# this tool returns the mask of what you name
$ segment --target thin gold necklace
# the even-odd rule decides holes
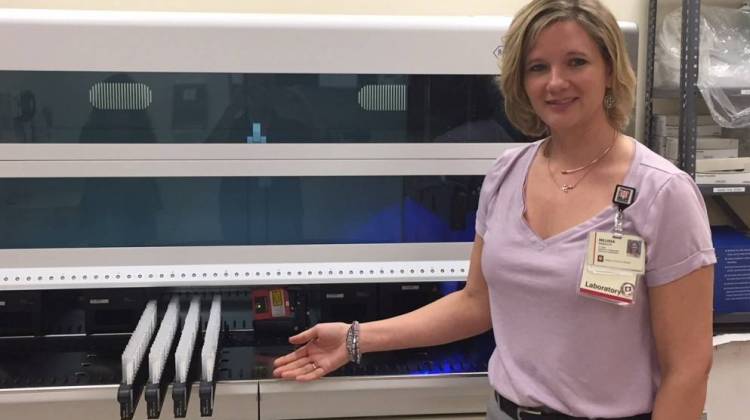
[[[555,178],[554,174],[550,166],[550,160],[548,157],[547,164],[548,171],[553,182],[557,187],[561,189],[562,192],[567,193],[575,188],[589,173],[594,166],[589,166],[588,170],[586,170],[582,176],[575,182],[571,184],[563,183],[565,184],[560,185]]]
[[[616,141],[616,130],[615,132],[615,136],[610,146],[605,149],[601,154],[588,163],[582,166],[576,168],[570,169],[560,169],[560,173],[564,175],[572,174],[583,170],[595,164],[607,155],[613,147]],[[549,157],[549,152],[547,151]]]
[[[617,139],[617,133],[615,130],[615,136],[611,145],[604,150],[599,156],[587,164],[578,168],[567,170],[561,170],[560,172],[565,175],[579,172],[582,170],[586,170],[582,176],[578,180],[571,184],[563,183],[561,186],[556,179],[550,165],[551,157],[549,153],[549,139],[545,144],[544,154],[547,158],[547,169],[553,182],[562,192],[567,193],[571,190],[575,189],[578,184],[589,174],[593,168],[593,166],[607,155],[613,147]]]

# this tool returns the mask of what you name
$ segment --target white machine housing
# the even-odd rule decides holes
[[[495,75],[504,33],[511,22],[509,17],[461,17],[276,15],[189,13],[78,11],[4,9],[0,14],[0,71],[102,71],[133,72]],[[242,286],[285,284],[446,281],[466,279],[471,242],[440,243],[352,244],[99,248],[0,249],[0,291],[153,287]],[[260,176],[483,175],[501,152],[517,143],[472,143],[457,143],[215,144],[122,144],[0,143],[0,178],[181,177]],[[306,385],[274,381],[231,382],[217,385],[217,418],[266,418],[270,419],[461,414],[466,418],[481,418],[490,391],[485,373],[416,377],[337,378]],[[9,418],[24,417],[32,420],[64,417],[117,418],[113,386],[0,389],[0,411]],[[634,23],[622,22],[632,61],[637,62],[638,33]]]

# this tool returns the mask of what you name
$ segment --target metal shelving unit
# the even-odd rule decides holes
[[[695,176],[695,147],[697,139],[696,96],[699,92],[697,87],[699,54],[700,30],[700,0],[682,0],[682,28],[680,86],[678,91],[671,89],[654,89],[654,64],[658,0],[649,0],[648,28],[646,98],[646,120],[645,135],[649,145],[652,146],[653,102],[654,98],[679,98],[680,102],[679,157],[679,166],[694,178]]]
[[[679,88],[654,88],[654,71],[657,13],[658,0],[649,0],[647,55],[646,90],[645,95],[646,101],[645,136],[649,147],[654,148],[653,131],[653,101],[659,99],[680,100],[679,156],[678,161],[679,167],[696,179],[696,166],[697,120],[696,116],[697,104],[702,100],[697,97],[700,93],[697,86],[699,67],[700,21],[701,0],[682,0],[682,8],[680,81]],[[722,195],[743,194],[750,193],[750,184],[724,184],[702,183],[698,180],[700,188],[704,195],[720,199]],[[725,88],[725,93],[729,96],[743,96],[748,95],[750,87]]]
[[[701,0],[682,0],[682,7],[680,79],[679,89],[671,88],[654,88],[654,71],[657,13],[658,0],[649,0],[647,53],[645,134],[649,148],[654,148],[653,129],[653,107],[655,99],[664,99],[679,100],[680,110],[678,139],[679,147],[678,165],[682,169],[696,179],[697,109],[699,91],[697,85],[699,69],[700,23]],[[725,195],[750,193],[750,184],[732,184],[704,183],[699,185],[701,191],[707,199],[713,200],[734,226],[748,232],[750,228],[726,200]],[[746,332],[750,327],[750,312],[719,314],[714,315],[715,332]],[[749,88],[738,87],[729,90],[728,95],[746,95]]]

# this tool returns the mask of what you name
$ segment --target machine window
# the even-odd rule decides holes
[[[505,115],[502,97],[492,75],[389,75],[367,74],[243,74],[183,73],[119,73],[52,71],[0,71],[0,138],[3,142],[22,143],[384,143],[521,142],[529,140],[512,127]]]
[[[281,245],[450,242],[472,241],[481,176],[317,176],[307,177],[73,178],[53,178],[0,179],[0,248],[54,248],[243,245]]]

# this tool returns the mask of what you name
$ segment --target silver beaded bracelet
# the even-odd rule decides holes
[[[346,346],[350,361],[356,364],[360,364],[362,355],[360,350],[359,343],[359,324],[357,321],[353,321],[348,330],[346,340]]]

